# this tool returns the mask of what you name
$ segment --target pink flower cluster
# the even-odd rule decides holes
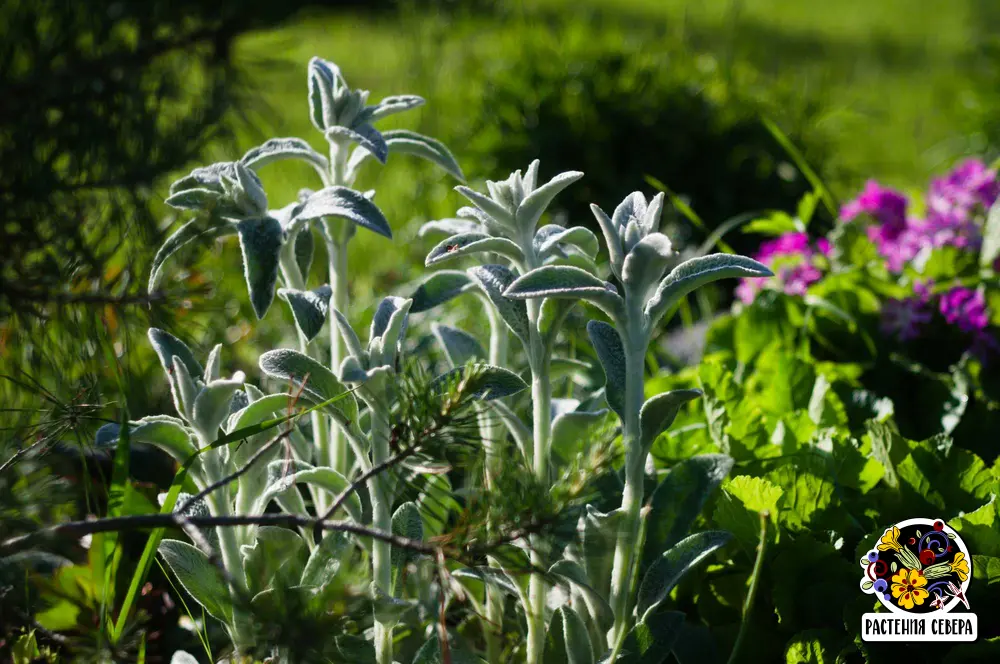
[[[737,297],[745,304],[752,303],[757,294],[766,287],[776,288],[792,295],[804,295],[810,285],[821,278],[821,259],[830,253],[830,245],[827,239],[821,238],[813,245],[806,233],[795,232],[783,234],[772,240],[762,243],[758,252],[753,258],[770,267],[776,276],[768,280],[754,279],[742,279],[735,292]]]
[[[924,248],[936,248],[951,246],[972,251],[978,251],[982,238],[982,219],[985,212],[994,202],[1000,192],[1000,182],[995,171],[987,168],[983,162],[973,159],[961,163],[948,175],[933,180],[927,196],[927,214],[923,219],[907,215],[908,201],[902,193],[880,185],[873,180],[869,181],[860,195],[842,207],[839,219],[846,222],[866,214],[873,223],[868,228],[868,235],[886,261],[888,268],[894,272],[900,272]]]

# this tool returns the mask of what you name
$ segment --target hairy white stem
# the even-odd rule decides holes
[[[340,232],[339,225],[348,223],[342,220],[325,220],[325,236],[328,259],[328,282],[332,290],[331,308],[348,316],[349,298],[347,279],[348,275],[348,264],[347,247],[350,235]],[[339,426],[334,425],[331,431],[327,429],[323,432],[324,438],[317,437],[320,459],[332,468],[345,476],[349,474],[348,445],[345,435]],[[346,144],[330,143],[331,174],[326,186],[341,186],[349,184],[347,180],[346,167],[348,152]],[[329,315],[330,368],[336,375],[344,358],[344,347],[336,326],[335,316]]]
[[[391,513],[391,499],[388,482],[383,472],[372,477],[370,484],[373,520],[373,527],[383,532],[392,532]],[[390,434],[390,425],[387,411],[378,404],[370,401],[371,423],[372,460],[374,466],[384,463],[390,456],[389,438]],[[392,585],[391,547],[387,541],[372,541],[373,582],[383,591],[390,594]],[[378,664],[393,664],[392,626],[376,619],[375,632],[375,645]]]
[[[502,633],[504,610],[504,592],[490,584],[486,584],[486,600],[485,604],[486,622],[485,634],[487,662],[499,662],[502,649]],[[487,490],[493,490],[493,478],[498,456],[494,443],[503,439],[506,434],[505,424],[496,415],[483,410],[481,414],[483,420],[482,431],[486,453],[486,464],[485,481]],[[494,366],[506,366],[508,343],[507,329],[495,309],[487,305],[486,309],[490,323],[490,335],[489,362]],[[499,569],[499,563],[491,557],[489,561],[490,566]]]

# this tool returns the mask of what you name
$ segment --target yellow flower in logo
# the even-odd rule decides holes
[[[958,552],[955,556],[954,560],[949,563],[951,571],[958,574],[960,581],[964,582],[967,580],[969,573],[969,566],[964,553]]]
[[[921,605],[929,595],[928,591],[923,587],[928,583],[921,570],[902,568],[892,578],[892,594],[897,600],[898,605],[907,610],[913,609],[914,605]]]
[[[894,526],[890,530],[886,531],[880,540],[877,548],[881,551],[886,551],[890,550],[899,551],[901,547],[898,540],[900,533],[900,529]]]

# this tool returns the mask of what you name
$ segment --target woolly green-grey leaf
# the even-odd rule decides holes
[[[455,640],[449,638],[448,645],[449,658],[445,660],[437,630],[434,630],[433,635],[415,654],[412,664],[468,664],[486,664],[484,660],[466,650]]]
[[[183,225],[162,243],[152,262],[147,288],[150,293],[156,291],[162,278],[162,268],[168,258],[188,244],[197,240],[207,242],[236,232],[235,225],[225,222],[205,227],[204,220],[196,219]]]
[[[582,299],[593,303],[611,316],[617,316],[622,312],[623,301],[611,284],[578,267],[563,265],[547,265],[535,269],[516,279],[504,292],[505,297],[513,299],[553,298]]]
[[[562,605],[554,611],[547,630],[543,659],[546,664],[594,664],[594,655],[586,625],[577,613],[570,606]]]
[[[438,306],[475,287],[475,283],[470,276],[463,271],[449,270],[442,270],[433,273],[417,288],[411,296],[413,302],[410,309],[411,313],[420,313]]]
[[[537,244],[536,251],[540,254],[547,254],[561,244],[569,244],[575,246],[587,256],[592,258],[597,255],[599,248],[597,237],[588,229],[582,226],[576,226],[549,234],[543,241]]]
[[[162,540],[159,545],[158,551],[186,591],[211,615],[226,624],[230,619],[232,606],[229,593],[218,569],[211,563],[206,555],[194,546],[178,540]]]
[[[259,423],[269,418],[276,412],[286,411],[294,402],[294,396],[287,394],[274,394],[263,396],[249,403],[238,411],[230,415],[227,426],[228,431],[233,431]]]
[[[416,503],[412,502],[405,502],[397,508],[391,519],[391,531],[395,535],[417,541],[422,541],[424,536],[423,529],[423,521]],[[415,557],[413,553],[401,547],[393,546],[391,552],[391,564],[396,573],[400,573],[400,568]]]
[[[359,192],[344,186],[333,186],[316,191],[307,198],[299,212],[295,217],[293,223],[299,223],[329,216],[344,218],[362,227],[388,238],[392,238],[391,229],[383,214],[374,203]]]
[[[273,299],[279,271],[279,258],[284,235],[280,224],[275,218],[267,217],[259,219],[249,219],[238,222],[237,226],[243,258],[245,277],[249,292],[251,302],[258,319],[263,319]]]
[[[523,260],[523,256],[517,245],[513,242],[505,238],[497,237],[477,232],[454,235],[442,241],[429,252],[425,260],[425,265],[430,266],[459,257],[479,253],[493,253],[501,255],[515,262]]]
[[[621,276],[620,274],[625,257],[618,232],[613,222],[601,208],[593,204],[590,206],[604,237],[605,243],[609,253],[609,259],[616,276]]]
[[[191,376],[201,376],[204,372],[202,366],[195,358],[189,347],[176,337],[158,328],[149,328],[147,335],[165,371],[169,376],[173,371],[173,357],[178,357],[185,366]]]
[[[502,225],[508,227],[512,226],[513,218],[512,212],[491,198],[465,186],[457,186],[454,190],[465,197],[486,215]]]
[[[358,414],[357,402],[353,394],[344,394],[348,391],[327,368],[315,360],[297,351],[290,349],[278,349],[264,353],[259,359],[259,365],[262,371],[268,375],[286,381],[291,381],[295,388],[302,388],[304,395],[314,402],[320,403],[341,395],[346,395],[326,407],[327,412],[342,421],[356,422]]]
[[[583,567],[577,562],[567,559],[563,559],[558,561],[549,568],[548,573],[571,584],[584,598],[590,611],[603,630],[610,627],[614,620],[614,614],[606,599],[592,586]]]
[[[650,510],[646,518],[646,535],[643,559],[649,565],[664,552],[672,547],[686,536],[709,498],[733,467],[733,458],[718,453],[691,457],[675,464],[654,491],[650,501]]]
[[[303,279],[307,279],[313,260],[315,252],[315,241],[313,233],[310,228],[304,228],[295,234],[294,254],[296,264]]]
[[[656,438],[672,424],[680,409],[688,402],[701,396],[702,392],[696,389],[685,389],[681,390],[675,390],[657,395],[646,401],[640,409],[640,442],[644,450],[648,450]]]
[[[284,299],[290,306],[296,325],[307,341],[313,340],[325,326],[329,312],[329,306],[332,290],[327,284],[314,289],[306,291],[284,288],[278,289],[278,295]]]
[[[622,272],[622,279],[627,289],[637,297],[644,301],[647,297],[651,288],[657,285],[673,257],[671,241],[665,235],[658,233],[651,233],[639,241],[625,257]]]
[[[467,271],[476,281],[493,304],[500,316],[515,335],[525,344],[529,344],[530,334],[530,328],[525,301],[507,299],[503,294],[516,278],[516,274],[506,267],[501,265],[484,265],[471,268]]]
[[[255,170],[273,162],[284,159],[298,159],[308,162],[319,170],[325,172],[329,172],[329,163],[326,157],[314,150],[307,142],[299,138],[292,137],[288,138],[275,138],[268,140],[263,144],[248,151],[241,160],[245,165]]]
[[[431,331],[443,349],[451,366],[455,368],[461,367],[471,360],[486,359],[486,351],[475,337],[460,329],[436,323],[431,323]]]
[[[633,664],[662,664],[668,661],[671,651],[681,634],[684,624],[685,614],[677,611],[667,611],[648,615],[631,629],[627,635],[623,651],[628,653],[623,661]]]
[[[462,579],[474,579],[486,584],[491,585],[508,593],[512,596],[517,597],[520,595],[520,591],[511,579],[502,571],[498,569],[482,566],[484,567],[466,568],[458,569],[452,572],[452,576]]]
[[[583,172],[567,171],[556,176],[551,180],[528,194],[517,208],[516,215],[517,226],[525,232],[529,230],[533,232],[536,225],[541,216],[557,194],[574,182],[578,180],[583,176]]]
[[[591,445],[592,439],[591,434],[594,428],[605,420],[608,412],[605,408],[597,411],[572,411],[558,414],[552,421],[552,452],[565,462],[569,462],[580,452],[584,451]]]
[[[504,368],[485,364],[472,365],[474,372],[466,388],[469,394],[487,401],[501,398],[515,394],[527,388],[527,384],[515,373]],[[467,370],[464,366],[449,371],[435,378],[432,384],[437,385],[444,384],[455,376],[460,376]]]
[[[464,175],[458,163],[452,153],[442,142],[415,132],[406,130],[393,130],[382,133],[390,154],[407,154],[422,158],[438,166],[460,181],[464,182]],[[352,154],[351,165],[355,170],[368,154],[356,156]]]
[[[301,586],[319,588],[325,587],[334,580],[342,568],[342,562],[351,545],[350,538],[346,533],[331,531],[326,533],[322,540],[312,551],[303,570],[300,581]]]
[[[425,100],[421,97],[416,95],[397,95],[384,98],[371,110],[371,120],[377,120],[390,115],[406,111],[424,104]]]
[[[588,335],[604,370],[606,378],[605,394],[609,405],[619,416],[623,420],[625,419],[624,408],[626,385],[626,361],[623,346],[619,335],[615,328],[608,324],[600,321],[590,321],[587,325]]]
[[[271,587],[290,587],[299,581],[308,559],[307,547],[301,536],[294,531],[284,528],[272,526],[259,526],[257,530],[253,545],[242,545],[241,550],[247,584],[252,594],[259,593]]]
[[[130,436],[132,441],[150,444],[166,452],[177,461],[183,463],[197,451],[197,447],[191,436],[191,432],[186,428],[181,420],[167,416],[149,416],[131,424]]]
[[[444,218],[423,223],[418,231],[418,237],[423,237],[430,233],[443,233],[449,235],[453,235],[462,233],[477,232],[481,231],[481,224],[473,220],[461,218]]]
[[[674,587],[687,572],[696,566],[713,552],[725,545],[731,538],[731,534],[724,531],[707,531],[692,535],[682,540],[665,552],[661,556],[647,571],[640,585],[636,602],[636,615],[643,620],[664,601]]]
[[[610,582],[614,555],[622,513],[620,508],[604,514],[588,503],[583,519],[582,549],[585,569],[593,587],[603,596],[610,596]]]
[[[230,404],[236,391],[241,388],[245,378],[240,371],[233,380],[220,380],[214,381],[203,387],[194,399],[192,411],[192,423],[203,433],[210,436],[215,436],[222,425],[228,418],[230,411]]]
[[[675,267],[661,282],[653,296],[646,304],[645,311],[653,324],[675,303],[692,291],[711,282],[727,278],[769,277],[774,275],[767,266],[747,257],[728,254],[712,254],[707,256],[692,258]]]
[[[327,128],[325,135],[328,141],[342,143],[349,141],[370,152],[380,163],[385,164],[388,157],[389,148],[382,134],[369,124],[362,124],[351,128],[336,126]]]

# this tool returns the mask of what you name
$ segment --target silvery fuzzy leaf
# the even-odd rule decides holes
[[[200,389],[195,383],[188,371],[187,366],[178,356],[172,356],[173,370],[170,380],[176,411],[189,421],[192,421],[192,413],[194,402]]]
[[[658,436],[672,424],[681,407],[688,402],[703,395],[700,389],[683,389],[666,392],[655,396],[646,401],[640,409],[640,443],[643,449],[648,450]]]
[[[443,270],[433,273],[422,283],[417,288],[411,296],[412,304],[410,309],[411,313],[420,313],[434,308],[475,287],[475,283],[469,275],[462,271],[448,270]]]
[[[612,219],[614,225],[624,237],[625,230],[632,219],[638,220],[642,219],[647,210],[647,202],[645,197],[641,192],[637,191],[628,195],[616,208],[613,214]]]
[[[326,130],[325,135],[328,141],[342,144],[349,141],[354,143],[371,153],[380,163],[385,164],[389,153],[389,148],[382,134],[369,124],[361,124],[350,128],[339,126],[331,126]]]
[[[658,233],[651,233],[638,242],[628,253],[624,261],[622,272],[622,280],[631,295],[641,302],[646,301],[651,289],[657,285],[674,256],[671,242],[665,235]]]
[[[588,608],[601,629],[609,629],[614,621],[613,611],[607,601],[591,584],[583,567],[577,562],[567,559],[563,559],[558,561],[549,568],[547,573],[571,584],[584,598]]]
[[[326,407],[326,411],[341,422],[357,422],[358,407],[355,399],[333,374],[330,370],[315,360],[297,351],[289,349],[279,349],[266,352],[259,358],[259,366],[264,373],[270,376],[291,382],[295,388],[301,388],[305,396],[316,403],[320,403],[336,397],[342,397]]]
[[[506,208],[500,203],[487,196],[473,190],[468,187],[460,185],[454,188],[455,190],[475,205],[480,211],[503,227],[513,229],[514,223],[514,217],[511,211]]]
[[[730,533],[723,531],[707,531],[689,536],[667,551],[648,569],[639,587],[636,605],[636,614],[641,622],[663,602],[683,576],[713,552],[725,545],[732,537]]]
[[[186,367],[190,375],[201,376],[203,372],[203,368],[195,358],[189,347],[176,337],[158,328],[149,328],[147,335],[168,377],[173,372],[173,358],[177,357]]]
[[[147,288],[149,292],[154,292],[160,283],[162,267],[168,258],[187,244],[197,240],[208,242],[236,232],[236,226],[227,222],[220,223],[206,227],[202,220],[196,219],[186,223],[165,240],[158,250],[152,262],[150,277]]]
[[[460,329],[432,322],[431,327],[432,333],[442,347],[452,368],[460,367],[472,360],[479,359],[485,359],[487,355],[483,347],[474,336]]]
[[[516,584],[501,570],[484,566],[476,567],[462,568],[452,571],[451,575],[456,578],[463,579],[473,579],[482,583],[487,584],[503,591],[514,597],[520,596],[520,591]]]
[[[219,378],[221,370],[221,356],[222,344],[217,344],[210,353],[206,364],[202,378],[203,382],[208,383]]]
[[[442,241],[431,250],[425,260],[425,265],[430,266],[454,258],[477,253],[493,253],[501,255],[513,262],[521,262],[524,257],[519,247],[509,239],[491,236],[480,232],[472,232],[452,236]]]
[[[304,228],[295,234],[294,249],[295,261],[300,273],[304,279],[308,277],[315,251],[315,243],[313,233],[310,228]]]
[[[633,248],[641,240],[643,236],[641,227],[637,220],[633,218],[628,223],[624,230],[623,237],[623,250],[628,254]]]
[[[654,491],[650,501],[650,511],[646,519],[646,535],[642,563],[643,568],[648,567],[667,550],[686,537],[708,499],[721,483],[733,466],[733,458],[718,453],[691,457],[675,464]]]
[[[457,210],[456,215],[460,218],[464,219],[475,220],[481,226],[487,226],[488,222],[492,222],[496,225],[488,214],[477,207],[473,206],[463,206]],[[479,230],[477,226],[471,230],[474,231]]]
[[[750,258],[727,254],[713,254],[707,256],[692,258],[674,268],[661,282],[654,295],[646,304],[645,311],[652,326],[675,303],[689,293],[701,286],[725,278],[769,277],[774,275],[768,267]]]
[[[293,224],[297,224],[327,216],[342,217],[362,227],[391,239],[392,233],[387,221],[375,204],[361,193],[346,187],[335,186],[325,188],[314,193],[305,201],[302,208],[295,217]]]
[[[283,238],[283,234],[280,223],[272,217],[239,221],[237,226],[243,258],[245,279],[247,283],[250,299],[258,319],[263,319],[272,302],[279,272],[279,259]]]
[[[383,590],[373,581],[370,586],[374,617],[377,621],[390,630],[398,623],[403,615],[417,606],[417,603],[397,598]],[[398,548],[394,547],[391,552],[395,554]]]
[[[418,236],[423,237],[430,233],[444,233],[450,235],[478,232],[480,230],[481,224],[475,221],[461,218],[447,218],[443,219],[429,221],[423,224],[418,231]]]
[[[361,344],[360,340],[347,319],[341,312],[334,310],[335,323],[345,344],[350,355],[359,358],[364,357],[365,352]]]
[[[314,289],[306,291],[284,288],[278,289],[278,295],[288,302],[293,314],[296,325],[307,341],[314,339],[323,328],[327,320],[329,312],[329,303],[333,292],[328,284]]]
[[[563,265],[545,265],[531,271],[515,280],[504,292],[504,297],[521,300],[525,299],[544,298],[582,299],[593,303],[614,318],[618,318],[623,310],[624,303],[611,284],[602,280],[581,268]]]
[[[259,388],[249,383],[244,386],[244,390],[248,398],[248,402],[252,404],[253,403],[263,398],[265,395]]]
[[[517,278],[516,273],[503,265],[484,265],[471,268],[467,271],[476,281],[493,304],[500,316],[511,330],[526,346],[529,342],[530,336],[527,309],[525,302],[504,297],[503,293]]]
[[[524,191],[530,193],[534,191],[537,185],[537,178],[540,164],[540,160],[536,159],[530,163],[523,176],[522,181]]]
[[[243,193],[242,199],[248,207],[248,211],[255,216],[261,216],[266,215],[268,208],[268,203],[266,195],[264,191],[262,182],[255,172],[241,162],[235,162],[235,170],[238,181]]]
[[[261,396],[230,415],[226,427],[228,433],[245,427],[254,425],[272,417],[277,413],[285,413],[294,403],[294,395],[281,393]]]
[[[173,653],[169,664],[199,664],[198,660],[191,654],[181,650],[178,650]]]
[[[273,526],[261,526],[256,529],[256,537],[253,545],[244,545],[240,547],[247,584],[251,593],[255,595],[273,587],[289,587],[299,580],[308,558],[308,551],[304,540],[299,534],[286,528]]]
[[[169,194],[173,195],[179,192],[191,189],[206,189],[221,195],[225,191],[222,184],[222,176],[235,178],[235,167],[234,162],[220,162],[204,167],[197,167],[188,174],[172,183],[169,189]]]
[[[529,461],[533,459],[533,446],[532,433],[525,423],[506,405],[500,401],[492,401],[490,405],[508,430],[525,460]]]
[[[537,233],[535,239],[536,243],[536,252],[542,255],[546,254],[555,249],[561,244],[570,244],[577,248],[585,255],[592,258],[597,255],[599,248],[597,237],[587,228],[579,226],[566,229],[561,229],[557,232],[547,234],[540,243]]]
[[[552,452],[558,456],[564,463],[568,463],[579,453],[585,451],[593,439],[591,435],[594,428],[604,422],[607,416],[608,410],[604,409],[596,411],[574,411],[558,414],[552,421]]]
[[[594,664],[594,655],[586,625],[577,612],[568,605],[562,605],[555,610],[550,621],[546,635],[543,659],[546,663],[563,664]]]
[[[475,371],[466,388],[470,395],[489,401],[513,395],[527,388],[527,384],[517,374],[504,368],[486,364],[477,363],[472,366]],[[439,376],[432,381],[432,385],[442,384],[456,376],[461,376],[466,371],[466,367],[459,367]]]
[[[130,423],[130,439],[134,442],[150,444],[162,450],[182,464],[197,451],[197,446],[192,437],[191,433],[180,419],[167,416],[150,416]]]
[[[566,228],[558,224],[547,224],[537,229],[532,240],[532,245],[536,253],[542,253],[542,246],[551,238],[565,231]]]
[[[442,142],[415,132],[406,130],[393,130],[382,133],[391,154],[407,154],[422,158],[438,166],[461,182],[465,181],[464,175],[459,164],[452,153]]]
[[[543,299],[537,323],[537,327],[540,334],[550,338],[558,332],[564,322],[569,311],[578,303],[574,300],[553,298]]]
[[[230,403],[236,390],[242,387],[245,377],[242,372],[237,372],[231,380],[216,380],[204,386],[195,398],[192,410],[192,424],[205,434],[213,436],[217,434],[222,425],[228,418],[230,411]]]
[[[422,517],[416,504],[412,501],[401,504],[393,514],[391,520],[391,532],[395,535],[417,541],[422,541],[424,536]],[[393,546],[391,552],[391,565],[396,575],[402,572],[401,567],[417,557],[415,553],[400,547]]]
[[[660,223],[665,196],[664,192],[660,192],[650,201],[642,218],[642,225],[645,234],[653,233],[659,231]]]
[[[323,131],[335,121],[333,106],[334,106],[333,93],[340,77],[339,67],[318,57],[314,57],[309,61],[308,74],[310,116],[314,125],[318,130]]]
[[[206,554],[195,547],[182,541],[167,539],[160,542],[158,551],[185,590],[211,615],[225,624],[231,620],[232,602],[227,588],[223,580],[219,569],[212,564]]]
[[[211,190],[200,188],[182,190],[169,196],[164,202],[169,206],[179,209],[190,210],[202,210],[209,211],[213,209],[219,201],[220,194]]]
[[[112,422],[101,426],[95,434],[94,446],[98,448],[115,448],[120,438],[121,428],[119,424]]]
[[[516,218],[517,226],[525,232],[529,230],[533,232],[541,216],[557,194],[574,182],[583,177],[583,172],[569,171],[558,175],[545,184],[535,189],[525,197],[516,210]]]
[[[403,112],[417,107],[422,105],[426,102],[422,97],[415,95],[397,95],[384,98],[376,105],[371,109],[371,120],[377,120],[393,114]]]
[[[286,492],[292,493],[291,488],[298,484],[308,484],[324,490],[330,495],[331,500],[337,497],[352,484],[341,474],[329,467],[314,467],[301,462],[290,463],[282,458],[269,463],[267,469],[267,488],[254,502],[254,513],[262,513],[271,500]],[[352,492],[344,502],[342,508],[348,517],[356,522],[361,523],[363,517],[361,501],[356,492]],[[343,518],[343,514],[335,514],[335,518]]]
[[[624,421],[624,404],[626,388],[626,360],[623,346],[619,335],[615,328],[608,324],[600,321],[590,321],[587,325],[588,335],[596,351],[606,376],[606,398],[609,405],[619,416]]]
[[[370,329],[370,340],[383,339],[383,349],[387,346],[395,349],[405,331],[408,318],[408,313],[413,300],[394,296],[388,296],[381,301],[374,314]]]
[[[369,374],[362,365],[359,357],[353,355],[349,355],[342,361],[338,371],[338,375],[341,381],[348,383],[354,383],[361,384],[367,382],[370,378]]]
[[[282,159],[299,159],[311,164],[319,170],[325,172],[329,172],[329,163],[327,158],[315,150],[305,140],[293,137],[270,139],[261,145],[250,150],[240,159],[247,167],[257,170],[266,165]]]
[[[588,503],[582,522],[582,549],[585,569],[592,586],[601,596],[610,597],[610,584],[614,555],[621,518],[621,508],[605,513],[601,513]]]
[[[618,231],[613,222],[599,206],[592,204],[590,207],[601,229],[609,254],[610,263],[615,276],[621,278],[621,272],[624,261],[624,254],[620,237]]]
[[[318,545],[313,549],[301,575],[300,582],[301,586],[316,588],[323,588],[329,585],[337,576],[343,567],[343,560],[350,548],[351,543],[348,534],[341,532],[331,531],[326,534]]]

